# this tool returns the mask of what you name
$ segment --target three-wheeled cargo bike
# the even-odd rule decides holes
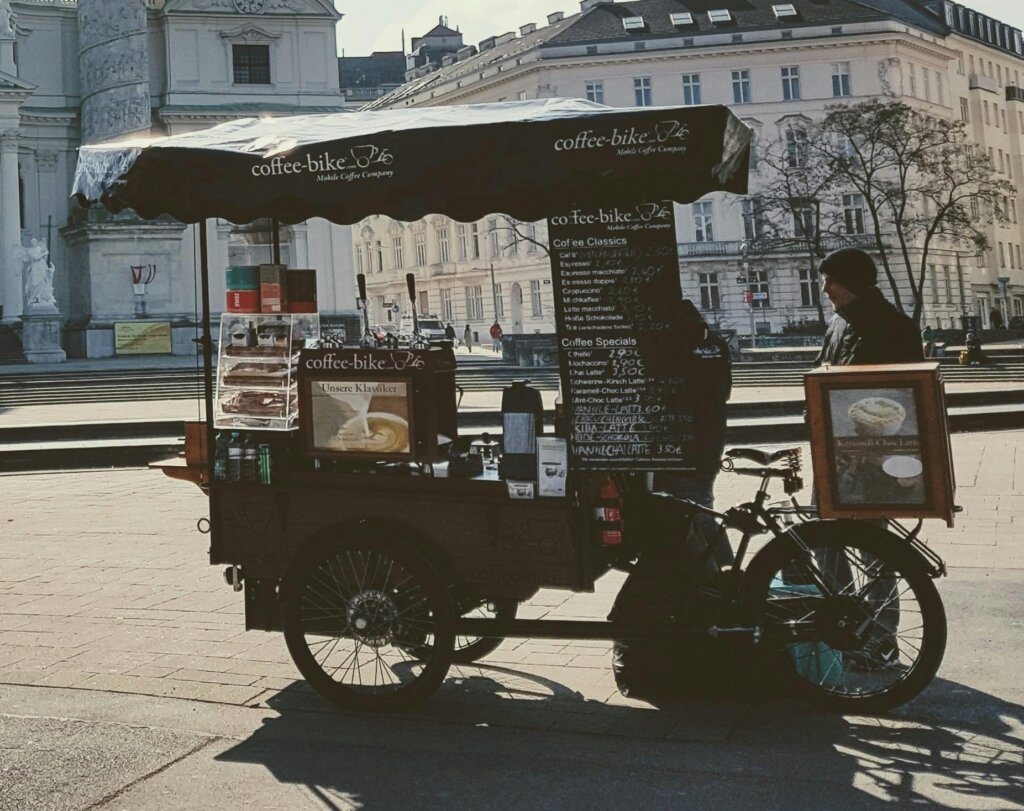
[[[342,707],[389,710],[424,698],[441,684],[452,662],[479,659],[507,636],[663,640],[691,635],[747,637],[805,697],[835,706],[885,708],[912,698],[935,676],[946,640],[942,607],[931,581],[943,568],[913,533],[849,521],[816,521],[812,510],[770,507],[767,486],[778,478],[790,494],[800,487],[798,451],[731,450],[723,465],[760,478],[754,499],[720,514],[694,504],[691,510],[741,534],[736,559],[712,584],[722,609],[710,618],[594,622],[516,619],[516,606],[544,587],[591,592],[598,577],[643,553],[641,499],[649,470],[690,471],[700,430],[688,369],[676,365],[673,300],[681,299],[673,207],[715,192],[745,193],[751,133],[724,107],[617,110],[579,100],[544,101],[237,121],[204,131],[151,140],[82,147],[74,191],[78,202],[198,224],[206,416],[204,461],[167,468],[209,493],[210,557],[244,593],[247,629],[282,631],[298,668],[319,693]],[[514,222],[548,219],[562,382],[566,399],[563,462],[512,477],[452,455],[467,433],[457,425],[452,348],[332,347],[306,325],[253,344],[242,331],[237,346],[222,326],[219,347],[213,337],[206,220],[299,222],[316,216],[349,225],[375,213],[409,221],[433,214],[471,222],[495,212]],[[273,475],[260,482],[225,481],[218,468],[218,433],[235,425],[251,428],[273,461]],[[261,355],[298,363],[297,384],[278,398],[237,398],[224,408],[232,377],[259,376]],[[504,451],[536,452],[536,439],[518,414],[505,415]],[[296,414],[283,423],[231,422],[247,406],[279,406]],[[870,667],[878,639],[899,645],[899,666]],[[766,535],[771,540],[743,567],[752,538]],[[699,552],[697,568],[711,559],[716,539]],[[250,362],[223,370],[233,354]],[[899,605],[899,628],[891,620],[894,601]]]

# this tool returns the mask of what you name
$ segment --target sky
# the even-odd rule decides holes
[[[447,16],[449,27],[463,32],[465,43],[476,45],[486,37],[517,30],[526,23],[546,24],[547,14],[562,10],[567,16],[580,8],[577,0],[336,0],[334,5],[345,15],[338,28],[338,48],[348,56],[363,56],[375,51],[401,51],[403,27],[406,35],[406,53],[412,37],[420,37],[436,25],[440,16]],[[1018,28],[1024,29],[1024,0],[967,0],[966,5],[980,12]]]

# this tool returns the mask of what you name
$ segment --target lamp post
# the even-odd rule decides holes
[[[495,321],[496,323],[498,318],[497,297],[497,291],[495,282],[494,267],[494,263],[490,262],[490,274],[492,289],[492,303]]]
[[[749,309],[750,327],[751,348],[756,348],[755,323],[755,319],[753,301],[753,292],[749,269],[749,243],[745,240],[740,243],[741,265],[743,274],[741,278],[746,285],[745,298]]]

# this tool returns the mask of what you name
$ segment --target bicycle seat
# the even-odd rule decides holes
[[[729,459],[737,458],[746,460],[762,466],[766,466],[785,458],[794,453],[799,453],[799,448],[789,448],[770,453],[753,448],[733,448],[726,451],[725,456]]]

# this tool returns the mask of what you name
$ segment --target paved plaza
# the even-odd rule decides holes
[[[726,761],[716,766],[769,783],[774,766],[767,745],[827,767],[850,808],[866,798],[940,800],[950,807],[1019,808],[1024,795],[1024,687],[1019,676],[1020,633],[1024,623],[1024,443],[1019,433],[974,433],[953,436],[959,502],[965,509],[952,530],[930,521],[924,535],[951,566],[950,576],[939,584],[949,614],[949,649],[938,679],[919,699],[885,719],[838,719],[788,700],[761,703],[692,698],[662,710],[618,695],[610,671],[609,642],[511,639],[479,666],[455,668],[438,693],[424,704],[373,729],[409,732],[436,725],[465,744],[453,728],[518,730],[517,735],[577,735],[584,749],[607,747],[614,741],[689,747],[697,770],[708,768],[715,752]],[[220,744],[225,751],[271,723],[281,730],[312,728],[324,735],[378,721],[333,711],[301,681],[279,634],[245,632],[241,597],[225,585],[220,569],[206,565],[207,541],[195,525],[207,512],[206,498],[196,487],[141,468],[0,476],[4,532],[0,553],[0,723],[28,715],[80,718],[103,712],[127,724],[145,700],[155,701],[164,724],[190,706],[191,718],[218,717],[235,708]],[[601,580],[594,595],[542,590],[524,609],[525,617],[604,618],[623,576],[613,573]],[[718,480],[719,507],[749,494],[752,480],[724,475]],[[306,786],[308,775],[298,773],[293,780]]]

